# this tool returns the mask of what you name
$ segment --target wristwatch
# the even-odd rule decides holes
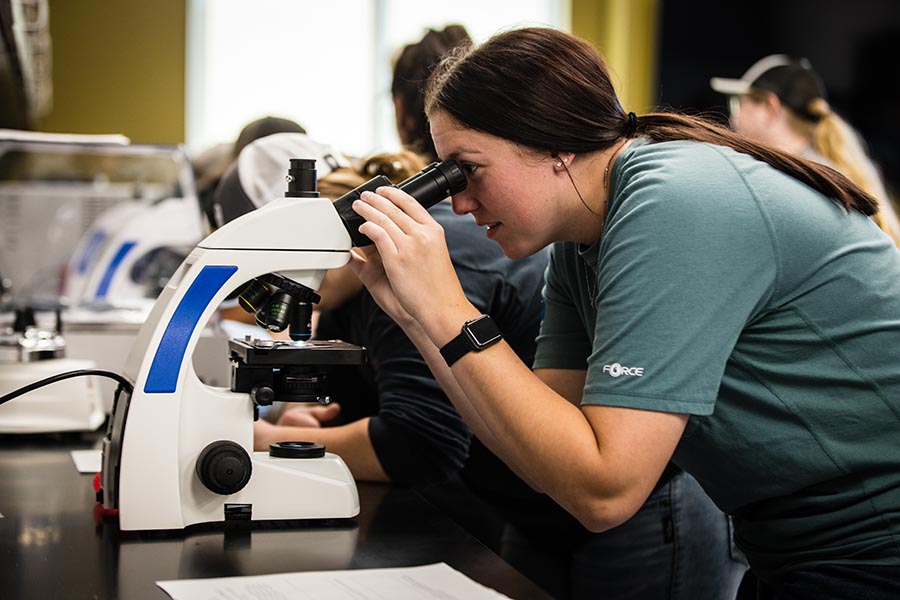
[[[488,315],[482,315],[474,319],[466,322],[463,326],[460,334],[443,346],[440,351],[448,366],[452,366],[459,359],[471,351],[479,352],[501,340],[503,336],[498,327]]]

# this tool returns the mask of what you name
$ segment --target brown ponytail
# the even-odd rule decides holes
[[[693,140],[730,147],[767,163],[837,201],[847,209],[855,209],[869,216],[878,211],[875,199],[834,170],[754,142],[724,127],[700,118],[671,113],[653,113],[639,116],[636,125],[621,107],[602,56],[588,42],[564,32],[547,28],[525,28],[499,33],[478,47],[458,48],[435,69],[426,88],[425,109],[428,114],[443,111],[467,127],[552,155],[561,152],[584,153],[602,151],[611,147],[628,134],[645,135],[656,141]]]
[[[836,200],[848,210],[855,209],[868,216],[877,214],[879,204],[875,198],[834,169],[751,140],[711,121],[695,117],[671,113],[651,113],[638,117],[636,135],[645,135],[656,141],[694,140],[728,147],[764,162],[804,183],[823,194]]]

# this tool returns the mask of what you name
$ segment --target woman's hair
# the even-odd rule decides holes
[[[394,98],[400,100],[404,114],[398,118],[398,127],[402,132],[401,136],[407,148],[425,156],[430,160],[434,160],[437,155],[431,138],[424,109],[423,90],[426,82],[432,70],[449,51],[460,44],[471,44],[471,37],[462,25],[449,25],[440,31],[430,29],[419,42],[405,46],[401,51],[394,65],[391,91]]]
[[[394,153],[383,153],[371,156],[356,167],[342,167],[335,170],[318,180],[317,187],[320,194],[334,200],[376,176],[383,175],[396,184],[408,178],[422,170],[426,165],[425,158],[410,151],[402,151]]]
[[[812,99],[806,111],[815,117],[814,121],[802,118],[787,108],[790,126],[810,140],[812,148],[863,190],[881,202],[890,202],[888,194],[874,165],[866,152],[863,141],[854,129],[832,109],[825,98]],[[883,213],[873,214],[873,221],[900,245],[900,233],[883,217]]]
[[[869,216],[877,212],[877,201],[835,170],[755,142],[720,125],[699,117],[659,112],[642,115],[634,121],[623,109],[616,95],[604,60],[593,46],[580,38],[550,28],[523,28],[500,33],[476,48],[458,48],[445,58],[434,71],[426,89],[425,110],[428,115],[441,110],[465,126],[552,155],[565,152],[586,153],[609,149],[617,140],[630,135],[644,135],[655,141],[694,140],[729,147],[763,161],[839,202],[847,209],[854,208]]]

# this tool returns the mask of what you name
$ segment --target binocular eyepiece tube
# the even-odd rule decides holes
[[[364,191],[374,191],[379,187],[393,185],[411,196],[427,209],[444,199],[465,189],[468,180],[457,162],[453,160],[447,160],[440,163],[432,163],[418,173],[395,185],[386,176],[380,175],[373,178],[335,200],[334,205],[350,236],[354,246],[365,246],[373,243],[367,236],[360,234],[358,229],[366,221],[352,209],[353,202],[358,199]]]
[[[279,332],[289,327],[291,340],[304,341],[310,338],[310,323],[313,304],[320,300],[314,291],[275,273],[252,279],[239,294],[239,304],[247,312],[256,316],[257,324],[270,331]],[[426,209],[446,198],[465,189],[468,182],[457,161],[448,160],[440,163],[432,163],[415,175],[395,185],[418,201]],[[366,221],[352,209],[352,203],[359,198],[364,191],[375,191],[378,187],[394,185],[386,176],[379,175],[347,193],[335,201],[334,205],[355,246],[364,246],[374,243],[357,230]],[[291,159],[287,178],[288,190],[285,197],[318,197],[316,180],[315,159]]]

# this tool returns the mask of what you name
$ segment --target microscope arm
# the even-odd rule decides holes
[[[125,368],[125,375],[135,383],[131,398],[117,398],[104,448],[103,469],[104,505],[119,509],[121,529],[173,529],[200,522],[222,520],[222,502],[253,504],[254,518],[309,518],[352,516],[356,498],[350,474],[343,462],[333,468],[347,472],[340,483],[321,483],[335,495],[322,492],[322,502],[298,511],[266,497],[272,484],[284,486],[285,491],[301,494],[310,490],[302,477],[291,477],[261,456],[252,455],[254,473],[246,487],[226,496],[215,494],[202,486],[194,471],[200,455],[212,441],[227,440],[251,456],[253,449],[253,403],[247,395],[207,386],[197,378],[191,359],[201,332],[226,296],[254,278],[277,271],[312,289],[317,289],[327,270],[343,266],[349,261],[350,237],[328,198],[283,198],[234,220],[203,240],[184,261],[161,294],[137,338]]]

